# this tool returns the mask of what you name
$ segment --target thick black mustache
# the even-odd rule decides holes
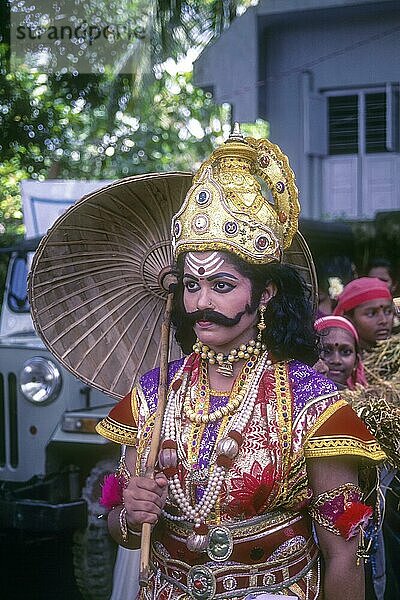
[[[242,317],[247,311],[245,310],[237,313],[235,317],[230,318],[216,311],[206,309],[201,311],[200,310],[189,313],[186,313],[186,318],[190,326],[194,326],[195,322],[202,321],[212,322],[216,324],[228,327],[232,327],[238,324]]]

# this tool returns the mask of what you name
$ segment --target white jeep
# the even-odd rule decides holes
[[[108,535],[106,520],[98,517],[104,511],[98,502],[104,475],[114,469],[118,459],[116,445],[109,443],[95,432],[96,423],[107,414],[115,401],[99,391],[84,384],[58,364],[35,333],[31,319],[27,291],[27,277],[31,260],[39,239],[29,239],[15,247],[1,250],[10,254],[0,320],[0,529],[4,535],[15,535],[15,529],[22,535],[52,534],[61,535],[67,531],[73,532],[73,553],[75,574],[78,586],[84,598],[107,600],[111,593],[116,547]]]

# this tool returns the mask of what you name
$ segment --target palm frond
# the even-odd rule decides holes
[[[162,60],[170,56],[174,57],[187,51],[189,47],[195,46],[204,43],[204,40],[220,35],[224,29],[230,25],[237,13],[238,4],[237,0],[195,0],[191,2],[184,2],[180,0],[158,0],[154,4],[154,29],[155,37],[158,38],[160,54]]]
[[[132,76],[131,102],[135,103],[139,98],[144,86],[151,82],[154,77],[153,72],[154,65],[161,64],[168,58],[178,59],[186,54],[189,49],[195,47],[202,47],[228,27],[237,14],[239,0],[194,0],[190,1],[176,0],[146,0],[143,4],[143,9],[141,13],[141,22],[145,29],[146,33],[145,37],[130,45],[125,55],[121,57],[119,65],[115,65],[115,78],[125,68],[127,63],[131,65],[129,70]],[[112,116],[114,102],[109,103],[109,112]],[[110,100],[114,97],[112,93]]]

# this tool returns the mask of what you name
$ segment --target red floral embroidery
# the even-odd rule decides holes
[[[276,481],[276,472],[272,465],[267,465],[263,470],[259,463],[255,461],[252,466],[250,473],[244,472],[242,477],[232,479],[232,485],[230,493],[233,499],[228,506],[229,513],[233,515],[243,514],[247,517],[251,517],[260,513],[264,508]]]

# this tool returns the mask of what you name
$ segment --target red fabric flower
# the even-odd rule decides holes
[[[247,517],[251,517],[260,513],[264,508],[276,481],[276,472],[272,465],[267,465],[263,470],[259,463],[255,461],[252,466],[250,473],[244,472],[242,478],[232,478],[232,487],[230,493],[233,498],[228,507],[230,514],[243,514]]]
[[[123,485],[121,479],[115,474],[110,474],[105,476],[103,481],[102,488],[102,493],[99,502],[100,504],[109,510],[123,503]]]
[[[335,525],[343,537],[348,540],[358,534],[360,527],[365,527],[368,523],[373,513],[372,508],[361,502],[352,502],[335,521]]]

